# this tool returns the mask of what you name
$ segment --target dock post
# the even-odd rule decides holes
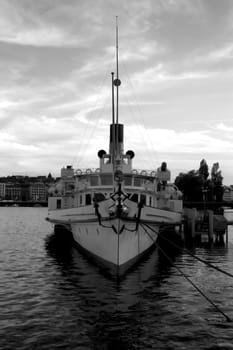
[[[228,224],[226,227],[226,245],[228,245]]]
[[[196,233],[195,227],[196,215],[196,208],[193,208],[191,214],[191,235],[192,239],[195,239]]]
[[[214,215],[212,210],[208,210],[208,229],[209,243],[212,243],[213,242],[214,228]]]
[[[196,208],[184,208],[184,224],[183,228],[184,240],[186,240],[190,241],[190,243],[195,239],[196,233],[196,222],[197,212]]]
[[[182,223],[180,226],[180,233],[181,241],[184,242],[185,240],[184,230],[184,226]]]

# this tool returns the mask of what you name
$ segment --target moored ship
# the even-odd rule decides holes
[[[115,80],[112,72],[112,122],[110,126],[110,133],[109,152],[102,150],[98,151],[99,163],[99,169],[74,170],[70,165],[61,169],[61,179],[57,185],[50,189],[48,219],[52,223],[56,226],[62,227],[71,232],[74,240],[84,251],[89,253],[95,260],[115,274],[121,275],[139,260],[141,256],[154,246],[161,228],[165,225],[175,226],[181,224],[182,214],[182,203],[181,194],[175,186],[169,183],[170,179],[170,173],[165,162],[157,170],[145,171],[147,170],[138,171],[133,168],[134,152],[130,150],[124,153],[124,125],[119,123],[118,108],[118,90],[121,83],[118,74],[118,40],[117,38],[116,53],[117,62]]]

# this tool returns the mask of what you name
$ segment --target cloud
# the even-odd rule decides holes
[[[230,44],[225,45],[222,47],[218,48],[218,49],[211,52],[207,55],[206,60],[215,61],[221,61],[227,59],[232,59],[233,55],[233,44],[229,43]]]
[[[85,43],[83,41],[77,38],[70,38],[69,34],[62,31],[57,28],[47,27],[46,29],[40,28],[34,30],[30,30],[18,32],[15,33],[15,35],[8,36],[3,34],[0,38],[1,41],[5,41],[9,43],[34,46],[47,46],[51,47],[52,46],[56,47],[63,46],[78,46]]]
[[[174,74],[170,73],[164,68],[163,64],[160,63],[154,67],[152,67],[143,72],[139,73],[135,73],[134,80],[144,82],[152,82],[152,83],[156,82],[171,81],[186,80],[201,79],[205,79],[211,76],[210,75],[210,74],[206,72],[195,72],[189,71],[191,72],[183,72],[179,74]]]
[[[0,3],[0,40],[1,58],[0,62],[1,84],[0,88],[1,150],[1,171],[6,174],[13,169],[30,172],[31,168],[40,171],[59,171],[60,167],[69,163],[79,166],[98,166],[97,152],[99,148],[108,149],[108,135],[111,118],[111,71],[115,71],[115,15],[119,15],[119,38],[120,78],[122,82],[120,89],[120,121],[125,122],[126,148],[136,150],[135,164],[143,168],[146,159],[149,165],[160,158],[169,159],[174,168],[191,167],[205,157],[211,160],[228,162],[232,157],[232,93],[233,85],[232,40],[233,28],[231,19],[233,7],[231,1],[152,0],[113,1],[95,0],[80,1],[46,0],[39,1],[19,0],[4,1]]]
[[[148,140],[153,144],[155,139],[156,141],[155,145],[157,152],[166,152],[175,153],[179,152],[182,154],[189,153],[193,153],[198,154],[205,153],[216,154],[226,152],[232,155],[233,151],[233,141],[225,140],[215,136],[210,130],[204,130],[181,132],[177,132],[176,130],[168,129],[151,129],[149,130],[143,131],[144,135],[143,135],[145,147],[148,146],[147,141]],[[138,128],[132,126],[127,129],[127,135],[134,135],[133,140],[133,144],[138,148],[142,144],[141,136],[139,139],[139,134],[140,132]]]
[[[74,18],[74,13],[72,7],[63,5],[61,1],[57,1],[56,6],[53,6],[53,2],[41,1],[38,7],[35,3],[33,7],[30,1],[23,1],[19,2],[15,1],[9,2],[3,0],[0,5],[1,12],[0,19],[0,41],[22,45],[58,47],[61,46],[75,46],[86,45],[85,42],[84,37],[77,32],[73,32],[72,28],[73,21],[70,22],[63,20],[63,24],[61,27],[61,19],[60,21],[61,14],[67,12],[67,17],[69,16]]]
[[[228,126],[226,125],[222,122],[220,123],[219,123],[215,126],[216,130],[223,131],[223,132],[232,133],[233,131],[233,127]]]

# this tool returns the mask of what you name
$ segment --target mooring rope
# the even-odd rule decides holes
[[[227,322],[232,322],[232,321],[229,316],[226,315],[210,298],[193,282],[179,267],[175,265],[171,259],[159,245],[157,241],[153,239],[153,238],[143,225],[142,223],[141,226],[148,235],[156,245],[158,248],[168,260],[172,266],[174,266],[185,279],[202,295],[216,310],[224,316]],[[152,231],[153,231],[153,229],[149,227]],[[148,226],[147,224],[146,226]]]
[[[186,249],[185,250],[189,255],[203,263],[212,268],[232,278],[233,278],[233,274],[230,273],[207,261],[199,257],[194,254],[188,249],[184,247],[182,247],[178,245],[162,235],[163,234],[159,233],[159,236],[163,238],[165,240],[170,244],[179,249],[180,250]],[[149,228],[153,231],[153,228],[148,225],[149,224],[144,224],[145,226]]]

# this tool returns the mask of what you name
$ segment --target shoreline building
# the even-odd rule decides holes
[[[231,186],[225,186],[224,189],[223,197],[223,201],[229,202],[233,202],[233,185],[229,185]]]
[[[0,199],[4,199],[6,195],[6,184],[4,183],[0,183]]]
[[[46,201],[48,198],[48,185],[43,182],[35,182],[30,185],[30,199],[36,201]]]
[[[24,202],[31,201],[41,201],[43,202],[48,200],[48,187],[55,182],[50,173],[48,177],[44,176],[31,177],[27,176],[14,176],[0,177],[0,200],[20,201]]]

